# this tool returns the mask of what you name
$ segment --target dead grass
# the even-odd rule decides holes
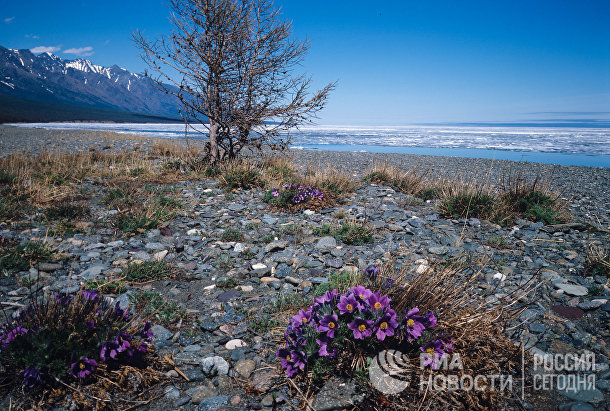
[[[447,267],[431,267],[418,273],[408,269],[408,264],[398,268],[393,260],[381,266],[381,273],[369,286],[384,290],[392,298],[392,307],[399,313],[417,306],[421,311],[432,310],[438,319],[439,325],[453,340],[456,352],[460,354],[465,369],[448,371],[449,374],[468,375],[513,375],[515,389],[520,388],[521,364],[521,349],[512,342],[504,332],[509,320],[520,312],[514,308],[517,300],[523,298],[531,288],[531,284],[507,296],[496,305],[491,305],[484,300],[486,296],[475,292],[477,283],[482,276],[482,272],[476,267],[459,264]],[[424,408],[437,409],[465,408],[472,409],[499,409],[506,405],[506,401],[513,393],[499,393],[498,391],[486,390],[482,392],[468,391],[421,392],[417,384],[403,392],[396,398],[392,399],[392,406],[401,409],[412,409],[414,403]],[[420,377],[427,379],[429,371],[415,367],[415,378],[418,382]],[[394,280],[392,287],[383,289],[389,278]]]
[[[363,181],[370,183],[393,186],[403,193],[410,194],[415,194],[427,187],[426,178],[427,173],[416,169],[403,170],[396,166],[390,165],[386,162],[374,162],[363,179]]]

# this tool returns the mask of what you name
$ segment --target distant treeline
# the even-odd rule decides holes
[[[41,101],[31,100],[8,96],[0,96],[0,123],[27,122],[83,121],[118,122],[147,123],[162,123],[183,122],[181,118],[168,117],[143,114],[77,106]]]

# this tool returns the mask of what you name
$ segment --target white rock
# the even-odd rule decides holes
[[[236,348],[242,347],[246,347],[247,345],[247,343],[240,339],[232,339],[225,344],[225,348],[229,350],[232,350]]]
[[[210,291],[216,288],[216,285],[214,284],[207,286],[203,288],[206,291]]]
[[[257,263],[252,265],[252,269],[255,270],[264,269],[268,267],[265,264],[261,263]]]
[[[308,216],[314,215],[315,213],[315,211],[311,210],[304,210],[303,214],[307,215]]]
[[[500,281],[500,282],[504,282],[507,276],[499,272],[497,272],[493,277],[494,279]]]
[[[237,287],[237,289],[242,291],[243,292],[252,292],[254,289],[254,287],[250,285],[241,285]]]
[[[234,251],[238,253],[241,253],[245,251],[245,247],[243,243],[236,243],[234,246]]]
[[[199,229],[192,229],[187,231],[187,235],[192,236],[202,236],[204,233],[205,232]]]
[[[153,255],[153,259],[156,261],[162,261],[168,253],[168,250],[165,250],[158,252]]]
[[[426,272],[429,268],[428,264],[426,263],[424,264],[419,264],[421,265],[417,266],[416,271],[417,274],[422,274]]]

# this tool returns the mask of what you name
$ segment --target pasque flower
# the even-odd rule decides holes
[[[403,324],[405,328],[405,332],[407,336],[407,340],[410,342],[420,337],[425,329],[426,328],[422,322],[424,320],[422,316],[418,315],[420,309],[416,307],[408,312],[403,320]]]
[[[364,339],[368,337],[372,334],[373,321],[364,319],[358,316],[355,320],[348,324],[348,328],[352,331],[355,339]]]
[[[360,309],[361,305],[356,299],[353,294],[346,295],[348,296],[342,295],[340,298],[339,304],[337,306],[341,314],[353,313],[356,309]]]
[[[96,368],[98,364],[95,360],[85,357],[74,363],[71,366],[70,374],[79,378],[84,378],[92,373]]]
[[[380,311],[389,308],[390,298],[385,295],[381,296],[380,295],[379,291],[375,292],[376,293],[371,293],[368,297],[368,304],[372,310],[376,311]]]
[[[27,367],[24,371],[24,385],[29,388],[33,388],[41,383],[42,381],[40,373],[40,370],[34,367]]]
[[[420,350],[423,354],[423,366],[430,366],[433,370],[437,369],[441,359],[446,356],[446,343],[442,339],[438,339],[429,342],[424,346],[420,347]]]
[[[335,332],[339,327],[338,320],[338,316],[334,314],[327,314],[322,318],[318,327],[318,331],[326,332],[326,336],[330,338],[334,338]]]
[[[395,330],[398,326],[398,323],[396,319],[396,314],[393,310],[390,309],[381,317],[375,322],[376,329],[375,333],[379,341],[383,341],[387,337],[391,337],[395,334]]]

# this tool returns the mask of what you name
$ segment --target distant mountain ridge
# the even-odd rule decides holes
[[[116,65],[105,67],[96,65],[85,59],[65,60],[49,53],[35,54],[28,50],[20,50],[8,49],[0,46],[0,96],[6,97],[1,101],[8,101],[12,98],[81,107],[76,111],[82,111],[83,106],[108,112],[116,111],[179,118],[179,102],[175,97],[164,93],[155,88],[149,78],[130,72]]]

